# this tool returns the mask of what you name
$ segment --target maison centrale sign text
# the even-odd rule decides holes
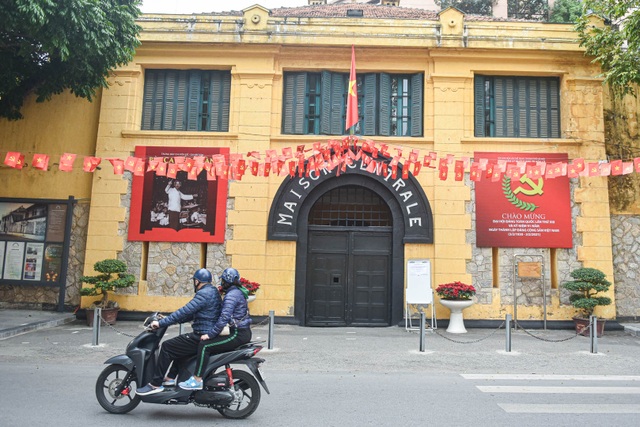
[[[395,178],[389,168],[385,175],[381,169],[370,172],[366,170],[367,166],[358,161],[349,166],[337,177],[337,170],[321,169],[317,172],[313,170],[306,177],[286,178],[279,189],[273,202],[269,218],[268,237],[275,240],[297,240],[299,221],[305,222],[312,205],[325,193],[335,188],[345,185],[361,186],[373,191],[386,201],[391,211],[395,230],[404,232],[404,242],[433,243],[433,220],[430,205],[422,188],[414,177],[402,178],[402,171],[400,165]]]

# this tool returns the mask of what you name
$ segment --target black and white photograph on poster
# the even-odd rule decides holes
[[[3,276],[3,279],[12,280],[21,280],[22,274],[22,264],[24,257],[25,242],[14,242],[6,242],[5,261]]]
[[[0,202],[0,240],[42,241],[44,242],[47,225],[47,205],[39,203],[24,203]]]
[[[44,243],[26,243],[26,253],[23,274],[23,280],[33,280],[40,281],[41,275],[44,252]]]
[[[2,278],[4,264],[5,256],[5,243],[4,241],[0,241],[0,278]]]
[[[59,278],[61,270],[63,248],[63,244],[50,244],[45,248],[44,267],[44,274],[45,272],[44,280],[48,282],[57,282]]]

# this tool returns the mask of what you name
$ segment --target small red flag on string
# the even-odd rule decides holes
[[[348,130],[358,122],[359,118],[358,106],[357,85],[355,55],[355,48],[352,44],[352,52],[351,65],[347,98],[346,117],[346,130]]]
[[[73,170],[73,165],[75,161],[76,157],[76,154],[68,153],[64,153],[64,154],[60,156],[59,165],[59,170],[69,172]]]
[[[44,154],[34,154],[32,161],[32,167],[38,169],[43,170],[47,170],[49,161],[49,156]]]
[[[455,160],[455,170],[454,168],[455,175],[455,181],[462,181],[464,176],[464,165],[463,161],[459,160]]]
[[[86,156],[85,156],[83,160],[83,171],[88,172],[94,172],[99,164],[100,164],[102,159],[98,157]]]
[[[20,158],[21,154],[20,152],[8,152],[5,157],[4,164],[13,168],[17,168],[16,165],[17,165]]]
[[[118,175],[122,175],[124,171],[124,161],[120,159],[108,159],[112,165],[113,167],[114,174]]]
[[[616,176],[622,175],[622,160],[615,160],[611,161],[611,175]]]

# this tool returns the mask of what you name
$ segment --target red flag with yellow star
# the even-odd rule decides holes
[[[352,46],[352,56],[347,99],[346,116],[346,130],[348,130],[357,123],[359,119],[358,105],[355,58],[355,49],[353,44]]]

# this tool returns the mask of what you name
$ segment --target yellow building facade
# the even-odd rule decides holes
[[[328,73],[348,75],[354,45],[358,75],[419,76],[421,114],[412,121],[419,131],[394,136],[377,128],[360,138],[404,152],[416,151],[463,159],[484,152],[565,154],[570,159],[582,158],[593,162],[606,158],[604,144],[603,89],[598,68],[586,58],[570,25],[486,20],[465,15],[450,7],[440,13],[362,4],[313,6],[270,11],[256,4],[239,14],[145,15],[140,18],[142,43],[132,63],[115,71],[98,103],[95,156],[126,159],[142,147],[206,149],[221,148],[249,160],[246,153],[288,149],[343,139],[344,132],[289,131],[286,106],[295,74],[306,77]],[[581,266],[601,269],[611,280],[614,274],[607,179],[599,176],[572,178],[570,185],[573,246],[569,248],[523,248],[477,247],[475,243],[476,220],[474,186],[467,166],[462,182],[453,178],[439,179],[438,170],[425,167],[406,183],[426,206],[427,236],[412,238],[408,226],[411,209],[393,197],[394,180],[373,180],[363,170],[326,178],[296,204],[286,205],[294,216],[296,227],[288,237],[277,228],[287,221],[278,216],[287,200],[283,195],[299,177],[245,174],[241,180],[229,179],[223,242],[130,241],[133,174],[116,175],[106,162],[92,177],[84,272],[91,275],[94,262],[107,258],[123,258],[139,278],[136,288],[114,296],[124,311],[172,311],[188,301],[192,292],[189,277],[203,265],[218,276],[226,266],[234,266],[244,277],[261,284],[257,299],[249,305],[253,315],[274,314],[303,325],[392,325],[402,321],[409,261],[429,260],[429,286],[458,280],[476,286],[477,302],[465,311],[465,319],[501,320],[509,312],[521,320],[568,320],[576,313],[559,287],[573,269]],[[158,70],[209,72],[212,83],[220,71],[230,75],[228,113],[224,127],[216,131],[156,130],[145,123],[146,85]],[[557,134],[544,136],[477,136],[478,103],[474,99],[478,76],[513,77],[558,82]],[[319,207],[334,195],[342,212],[378,209],[364,203],[349,205],[349,196],[339,196],[340,182],[349,182],[358,198],[372,191],[388,203],[387,220],[393,222],[384,238],[363,227],[324,229],[315,220]],[[374,282],[378,259],[385,259],[383,296],[362,308],[357,296],[359,277]],[[522,278],[515,273],[518,261],[540,261],[543,274],[538,279]],[[615,318],[615,303],[596,312],[600,317]],[[448,310],[436,303],[437,318],[448,318]],[[326,280],[325,285],[312,287],[313,280]],[[83,297],[81,307],[88,307],[92,299]]]

